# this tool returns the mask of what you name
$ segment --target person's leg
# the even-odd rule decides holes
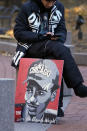
[[[60,92],[59,103],[59,107],[63,107],[63,79],[62,79]]]
[[[64,87],[63,83],[63,79],[62,78],[61,87],[59,100],[58,111],[57,116],[60,117],[64,117],[64,112],[62,108],[63,106],[63,85]]]
[[[68,88],[73,88],[75,92],[75,94],[81,97],[86,97],[87,95],[87,87],[82,84],[83,83],[83,79],[81,74],[73,58],[69,49],[70,48],[65,47],[63,44],[59,43],[56,41],[49,41],[46,45],[46,54],[47,56],[51,55],[52,56],[56,59],[64,60],[64,66],[63,75],[65,82],[66,83]]]

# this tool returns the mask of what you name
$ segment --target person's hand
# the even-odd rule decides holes
[[[24,45],[19,44],[17,47],[15,54],[12,59],[11,66],[15,67],[16,69],[19,65],[19,62],[22,57],[24,57],[24,54],[25,56],[27,49],[28,51],[29,46],[26,44],[22,44]]]
[[[41,41],[50,39],[49,38],[49,34],[48,36],[47,32],[42,31],[44,32],[39,32],[38,37],[38,39]]]
[[[46,36],[48,36],[52,37],[53,35],[53,33],[52,32],[48,32],[47,31]]]
[[[54,36],[51,37],[51,40],[57,40],[58,38],[58,37],[54,35]]]
[[[24,56],[24,53],[20,51],[17,51],[12,59],[12,61],[11,66],[16,67],[14,68],[18,67],[20,59]]]
[[[58,36],[55,36],[52,32],[48,32],[47,31],[46,36],[49,36],[50,40],[57,40],[58,38]]]

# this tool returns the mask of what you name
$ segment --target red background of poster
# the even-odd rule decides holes
[[[25,58],[23,58],[20,60],[20,64],[19,69],[17,82],[16,93],[15,100],[15,104],[18,104],[25,103],[25,102],[24,98],[26,89],[27,83],[24,84],[23,82],[27,79],[27,73],[29,68],[32,63],[40,59]],[[57,65],[59,72],[59,80],[58,85],[61,86],[62,73],[63,69],[63,62],[65,61],[61,60],[51,60]],[[58,109],[58,105],[60,90],[60,88],[58,88],[57,94],[55,100],[54,101],[49,103],[47,109],[52,109],[57,110]]]

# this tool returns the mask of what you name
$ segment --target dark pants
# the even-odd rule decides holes
[[[62,107],[63,107],[63,91],[64,87],[63,80],[62,78],[61,87],[59,100],[59,108]]]
[[[26,56],[25,57],[37,58],[41,58],[46,59],[44,58],[52,59],[50,58],[54,59],[59,60],[64,60],[63,76],[65,82],[68,88],[76,88],[76,86],[83,82],[83,79],[81,74],[71,54],[70,49],[57,41],[43,41],[45,42],[40,42],[32,45],[27,52]]]

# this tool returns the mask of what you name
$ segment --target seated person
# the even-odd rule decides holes
[[[24,3],[16,19],[16,24],[14,28],[14,35],[16,39],[18,42],[18,44],[15,56],[13,57],[12,64],[15,67],[17,67],[21,58],[23,57],[28,58],[41,58],[46,59],[44,58],[52,59],[50,58],[55,59],[64,60],[64,64],[63,75],[64,80],[68,88],[73,88],[76,95],[80,97],[87,97],[87,85],[86,87],[83,83],[84,81],[82,76],[72,56],[69,48],[64,46],[64,43],[66,39],[67,32],[65,24],[64,13],[64,7],[62,3],[57,0],[29,0],[29,1]]]

